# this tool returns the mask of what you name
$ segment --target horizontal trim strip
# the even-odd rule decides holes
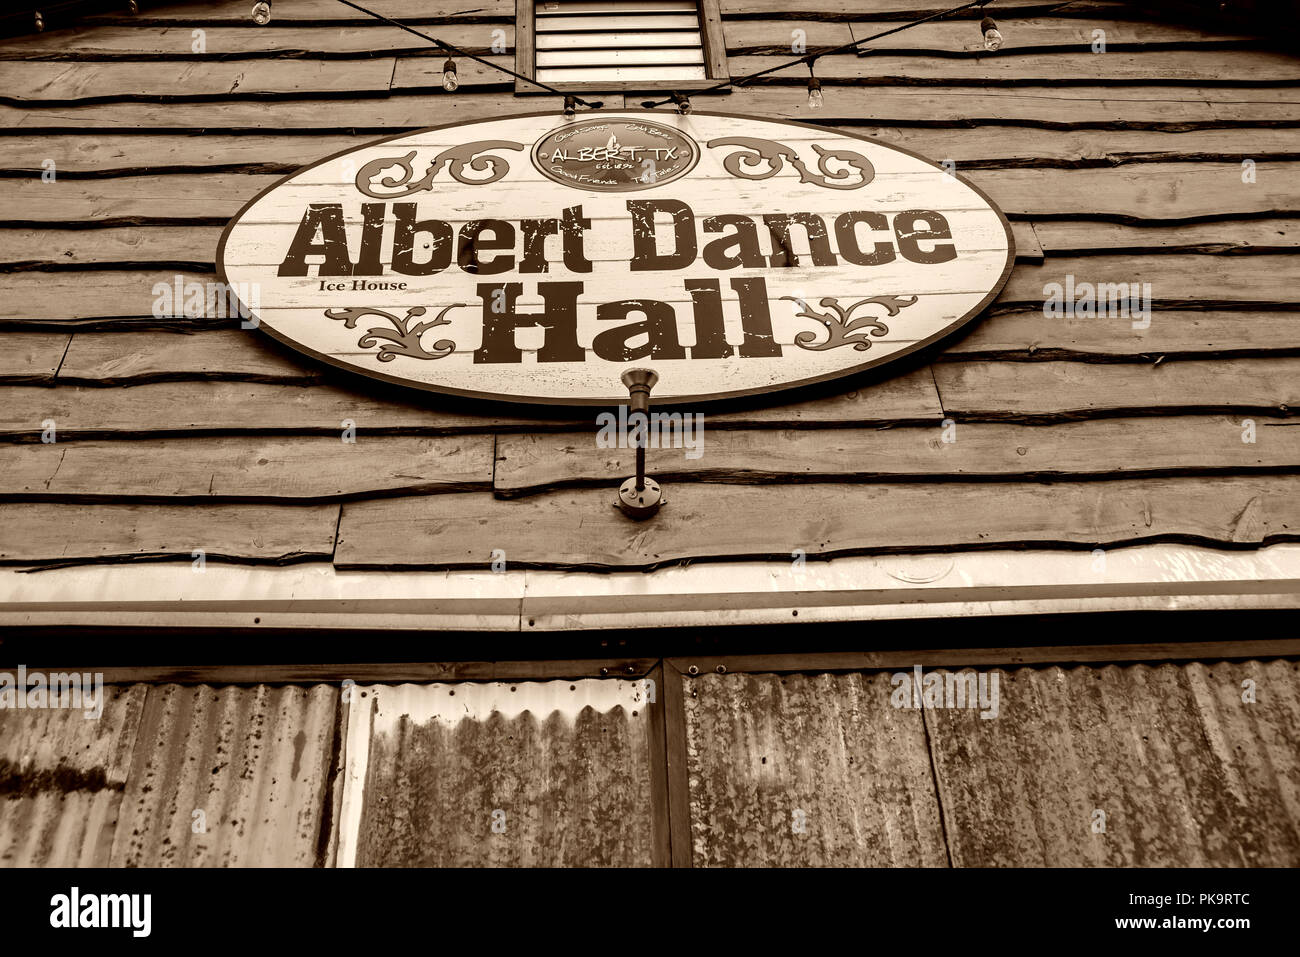
[[[729,562],[669,568],[651,573],[581,573],[526,570],[438,572],[343,572],[326,563],[256,568],[210,564],[201,575],[186,565],[84,566],[31,573],[0,569],[0,626],[301,628],[402,630],[553,631],[630,627],[694,627],[786,622],[871,620],[1156,609],[1300,608],[1300,544],[1287,543],[1245,552],[1166,544],[1109,549],[1099,558],[1094,553],[1045,549],[884,555],[809,562],[797,568],[789,562]]]

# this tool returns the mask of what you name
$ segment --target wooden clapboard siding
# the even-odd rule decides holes
[[[1255,182],[1243,182],[1241,163],[1166,163],[1078,169],[975,169],[965,171],[968,178],[986,191],[1010,218],[1075,218],[1086,216],[1122,221],[1167,221],[1300,214],[1300,163],[1260,160],[1255,163]],[[125,225],[191,220],[203,223],[222,222],[234,216],[249,198],[277,182],[277,176],[236,173],[144,175],[67,180],[56,189],[36,178],[20,179],[8,185],[4,221],[13,224],[91,222]]]
[[[858,126],[840,125],[844,129],[936,158],[954,160],[960,168],[1118,166],[1135,163],[1220,162],[1300,159],[1300,145],[1293,130],[1277,128],[1229,129],[1200,129],[1176,131],[1076,129],[1069,132],[993,125],[973,130],[917,127]],[[147,174],[236,172],[287,175],[314,161],[372,141],[375,136],[306,131],[295,135],[191,133],[158,136],[123,133],[77,134],[27,134],[10,132],[5,139],[0,171],[11,175],[41,173],[45,159],[55,158],[58,177],[103,177]]]
[[[1230,309],[1154,309],[1150,324],[1119,316],[1046,316],[1042,308],[1029,308],[1019,311],[995,312],[937,357],[940,362],[980,359],[1120,361],[1210,357],[1215,358],[1263,357],[1300,354],[1300,312],[1251,308]]]
[[[612,507],[612,489],[561,490],[511,501],[479,493],[408,497],[343,504],[335,561],[342,568],[431,568],[484,566],[495,548],[504,549],[511,565],[583,568],[651,568],[680,562],[724,557],[785,558],[801,549],[809,558],[890,550],[1019,545],[1101,547],[1156,541],[1178,541],[1227,546],[1300,539],[1300,476],[1222,477],[1042,483],[949,483],[940,488],[915,483],[846,485],[838,483],[745,486],[683,482],[667,494],[668,503],[651,523],[633,525]]]
[[[1173,251],[1186,252],[1250,254],[1265,252],[1290,252],[1300,247],[1300,219],[1259,219],[1182,224],[1171,227],[1098,222],[1041,220],[1032,224],[1035,238],[1044,251],[1054,255],[1115,254],[1122,252]]]
[[[36,440],[49,418],[58,424],[59,434],[78,437],[219,432],[341,434],[345,420],[354,422],[359,433],[435,434],[530,429],[545,431],[595,426],[594,414],[537,415],[476,410],[456,401],[384,393],[348,377],[335,376],[328,382],[317,382],[309,371],[298,384],[219,381],[232,375],[209,377],[190,371],[186,381],[160,381],[156,374],[131,387],[105,387],[103,383],[66,385],[53,388],[15,386],[8,389],[0,413],[0,439]],[[720,412],[710,416],[710,428],[887,426],[902,423],[939,422],[944,416],[930,369],[924,368],[827,397],[780,401],[751,409]]]
[[[193,552],[202,551],[206,560],[276,564],[327,559],[333,551],[340,505],[277,506],[253,504],[104,504],[91,508],[78,503],[0,503],[0,526],[6,530],[0,545],[0,565],[47,565],[119,560],[196,560]]]
[[[1177,360],[1136,364],[1060,362],[942,362],[932,367],[945,413],[955,417],[994,419],[1003,418],[1082,417],[1099,414],[1152,414],[1164,410],[1290,415],[1300,410],[1300,358],[1259,358],[1255,359]]]
[[[1170,50],[1109,51],[1096,55],[1085,48],[1078,52],[1014,53],[961,59],[878,53],[863,57],[847,54],[824,56],[817,61],[816,72],[823,82],[832,81],[828,95],[837,95],[840,84],[907,85],[919,83],[965,85],[1038,83],[1093,85],[1107,83],[1143,86],[1170,84],[1235,84],[1261,86],[1300,83],[1300,65],[1291,54],[1229,49],[1196,51]],[[788,53],[775,56],[743,56],[731,58],[732,69],[744,74],[760,71],[791,57]],[[768,83],[806,80],[807,66],[780,69],[761,79]]]
[[[721,0],[721,9],[725,18],[773,19],[800,18],[815,16],[831,21],[864,21],[920,18],[944,13],[952,8],[951,4],[928,2],[924,0]],[[1064,7],[1059,0],[998,0],[997,9],[1002,15],[1034,16],[1050,13],[1066,16],[1096,15],[1099,11],[1110,13],[1123,13],[1124,5],[1117,2],[1077,2]]]
[[[43,382],[52,380],[66,352],[70,339],[67,335],[56,333],[29,333],[15,332],[5,336],[0,353],[0,379],[7,383]]]
[[[826,108],[808,110],[803,68],[722,95],[694,97],[695,107],[837,126],[955,164],[1012,218],[1019,255],[1006,289],[986,317],[936,355],[885,379],[845,383],[824,393],[706,412],[702,457],[652,449],[650,471],[666,480],[669,505],[652,522],[634,526],[610,507],[614,487],[632,468],[626,450],[595,448],[595,413],[549,415],[405,393],[324,368],[225,315],[156,316],[156,284],[212,280],[220,227],[259,190],[298,168],[376,137],[432,125],[561,107],[555,96],[512,96],[513,81],[461,59],[457,94],[440,90],[441,54],[418,39],[334,2],[277,0],[271,27],[249,24],[246,0],[98,15],[67,29],[0,43],[0,172],[6,199],[0,223],[0,429],[0,562],[21,564],[152,559],[275,562],[329,557],[345,568],[486,566],[494,546],[522,565],[635,569],[696,559],[1006,545],[1096,548],[1157,539],[1245,548],[1296,536],[1300,462],[1300,313],[1293,293],[1300,275],[1300,60],[1267,38],[1220,26],[1157,20],[1121,2],[1001,0],[993,11],[1007,39],[995,56],[982,51],[975,12],[908,31],[818,62]],[[903,0],[722,0],[722,29],[731,75],[778,63],[798,40],[812,48],[842,45],[942,7]],[[443,3],[389,0],[382,10],[507,66],[515,63],[515,0]],[[1152,321],[1044,313],[1045,284],[1151,283]],[[618,108],[646,98],[613,90],[592,97]],[[1095,30],[1105,31],[1107,53],[1091,52]],[[342,442],[344,423],[355,423],[357,445]],[[60,441],[40,442],[52,421]],[[53,158],[57,180],[39,180]]]
[[[680,449],[647,449],[647,468],[662,482],[724,482],[742,484],[785,482],[853,482],[908,479],[929,480],[985,478],[1016,480],[1168,473],[1282,471],[1300,472],[1300,423],[1278,419],[1258,419],[1255,443],[1243,442],[1241,418],[1179,416],[1158,418],[1100,419],[1027,428],[1004,423],[877,429],[843,429],[830,433],[803,431],[704,431],[697,458],[686,457]],[[494,489],[499,497],[513,497],[551,488],[618,485],[635,467],[634,450],[597,447],[591,432],[551,434],[502,434],[497,437]]]
[[[723,96],[697,98],[696,107],[816,123],[887,124],[970,127],[985,124],[1011,124],[1070,130],[1080,126],[1177,130],[1214,127],[1295,126],[1300,122],[1300,91],[1290,87],[1261,89],[1205,86],[1095,87],[1069,87],[1018,85],[1012,88],[946,88],[929,86],[872,88],[859,86],[829,88],[823,110],[808,109],[806,90],[800,86],[746,86]]]
[[[69,347],[60,366],[60,383],[111,385],[198,378],[271,383],[302,383],[322,377],[322,369],[296,351],[280,346],[258,331],[236,328],[207,330],[191,333],[148,331],[87,332],[74,335],[75,348]]]
[[[184,104],[141,102],[92,103],[57,106],[0,104],[0,130],[35,131],[63,131],[83,129],[178,131],[227,130],[318,130],[365,132],[387,134],[444,123],[463,122],[519,112],[519,105],[496,93],[472,92],[447,94],[440,90],[435,93],[412,93],[390,97],[321,99],[287,99],[231,98]],[[562,99],[544,96],[529,101],[529,110],[561,109]],[[622,96],[602,98],[608,106],[622,106]]]
[[[999,56],[1024,51],[1091,51],[1097,29],[1104,32],[1107,50],[1252,46],[1259,46],[1257,38],[1180,24],[1123,21],[1097,16],[1078,18],[1004,16],[999,12],[998,21],[1005,37]],[[810,49],[839,46],[903,26],[906,21],[874,21],[858,22],[794,19],[775,23],[770,20],[734,20],[727,23],[728,51],[733,55],[790,54],[792,42],[800,38]],[[880,52],[893,53],[902,51],[934,54],[950,58],[963,53],[980,55],[993,60],[983,50],[981,33],[970,19],[934,21],[863,45],[875,55]],[[791,36],[796,29],[805,31],[802,38]]]
[[[491,488],[493,438],[490,434],[433,437],[367,436],[352,444],[339,437],[259,436],[135,440],[126,444],[113,440],[18,444],[6,449],[6,467],[0,475],[0,498],[81,500],[127,499],[270,500],[330,501],[383,494],[457,492]]]
[[[229,23],[251,30],[259,29],[250,24],[249,4],[241,0],[218,0],[201,6],[191,3],[178,3],[144,7],[139,14],[130,15],[123,11],[85,18],[82,22],[122,25]],[[385,0],[382,12],[387,16],[409,23],[442,23],[507,22],[513,15],[513,0],[441,0],[435,5],[422,0]],[[273,7],[273,24],[336,25],[342,22],[369,27],[376,21],[351,8],[335,3],[321,3],[317,0],[275,0]]]
[[[800,86],[752,86],[696,99],[697,108],[819,123],[969,126],[981,123],[1028,125],[1065,129],[1081,126],[1180,130],[1213,127],[1300,126],[1300,90],[1288,87],[1266,89],[1199,86],[1121,87],[1026,85],[1011,87],[833,87],[822,110],[808,109],[806,90]],[[428,93],[416,90],[380,98],[276,99],[274,110],[258,97],[233,97],[190,103],[181,111],[174,104],[124,101],[42,105],[39,101],[17,105],[0,102],[0,129],[60,131],[80,129],[201,130],[211,128],[262,130],[287,129],[363,130],[386,133],[451,122],[560,107],[559,99],[543,97],[520,104],[492,93]],[[607,106],[621,106],[624,94],[604,94],[600,100]],[[629,96],[628,105],[638,105],[644,97]]]
[[[1076,282],[1150,284],[1151,301],[1166,307],[1178,305],[1206,306],[1227,303],[1253,303],[1279,306],[1284,309],[1295,308],[1294,297],[1287,288],[1276,283],[1274,278],[1293,274],[1300,262],[1289,254],[1265,254],[1246,256],[1197,255],[1162,251],[1135,257],[1131,254],[1044,258],[1042,264],[1018,265],[993,308],[1017,308],[1030,304],[1042,305],[1048,283],[1065,284],[1068,275]]]
[[[188,24],[142,25],[137,21],[125,26],[80,27],[6,38],[0,50],[0,60],[85,60],[89,59],[170,60],[197,60],[212,56],[228,61],[270,57],[331,58],[392,55],[411,56],[441,56],[428,42],[387,25],[373,22],[345,27],[283,26],[277,1],[274,22],[263,29],[249,29],[244,26],[205,26],[202,37],[203,53],[194,50],[197,39]],[[514,24],[508,20],[488,25],[459,22],[439,25],[438,38],[460,49],[480,55],[513,52]],[[505,45],[492,50],[497,38]],[[202,13],[201,9],[191,8],[191,15]]]
[[[214,268],[215,251],[222,230],[222,226],[161,226],[154,225],[96,228],[54,228],[34,227],[0,228],[0,271],[77,269],[108,265],[155,268],[170,266],[183,270],[208,270]]]

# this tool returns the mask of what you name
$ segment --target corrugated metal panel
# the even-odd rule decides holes
[[[880,865],[943,866],[947,861],[921,713],[892,709],[888,674],[816,674],[812,675],[712,674],[686,680],[685,698],[692,851],[695,866]]]
[[[953,860],[956,865],[1147,866],[1300,865],[1300,664],[1289,661],[1119,667],[1023,669],[1000,673],[1000,706],[997,720],[980,720],[973,712],[927,710]],[[1254,681],[1256,703],[1243,702],[1243,681]],[[1104,832],[1093,830],[1097,810],[1104,812]]]
[[[0,710],[0,866],[107,866],[139,721],[147,690],[143,684],[125,687],[104,686],[105,703],[101,717],[88,719],[81,709]]]
[[[650,776],[650,726],[644,681],[588,679],[571,681],[373,686],[352,690],[338,863],[362,866],[629,866],[650,864],[653,834]]]
[[[135,758],[129,776],[112,857],[115,866],[310,866],[317,862],[328,773],[334,751],[338,689],[332,686],[226,687],[161,685],[152,687],[141,719]]]

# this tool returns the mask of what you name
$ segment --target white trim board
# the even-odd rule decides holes
[[[326,562],[279,567],[208,564],[202,573],[185,564],[96,564],[28,572],[13,568],[0,569],[0,627],[284,628],[538,632],[611,628],[689,627],[1108,611],[1300,608],[1300,543],[1285,543],[1245,552],[1166,544],[1143,545],[1098,552],[1058,550],[1000,550],[861,556],[809,562],[705,562],[647,572],[598,573],[526,570],[421,572],[339,571]]]

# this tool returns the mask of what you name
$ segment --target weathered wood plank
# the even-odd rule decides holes
[[[1109,51],[1096,55],[1083,46],[1078,51],[958,56],[916,56],[873,51],[870,55],[839,54],[820,57],[815,68],[820,79],[881,85],[1009,83],[1066,83],[1083,84],[1120,83],[1129,85],[1192,84],[1293,84],[1300,80],[1300,60],[1282,52],[1228,49]],[[791,57],[787,54],[769,56],[734,56],[729,59],[732,71],[742,75],[766,70]],[[774,71],[762,78],[763,83],[807,77],[806,64]],[[827,90],[827,99],[839,92],[837,87]],[[975,39],[979,39],[978,29],[971,29]]]
[[[321,375],[324,367],[272,340],[260,331],[239,328],[206,330],[192,333],[116,331],[103,333],[85,332],[75,334],[60,369],[60,382],[84,382],[101,385],[131,384],[172,379],[206,378],[257,382],[302,384]]]
[[[1128,283],[1130,295],[1137,296],[1145,292],[1133,286],[1150,283],[1150,300],[1167,308],[1182,305],[1208,305],[1218,303],[1257,303],[1290,309],[1294,300],[1278,277],[1294,275],[1298,265],[1293,255],[1279,254],[1231,256],[1170,253],[1144,256],[1106,255],[1046,258],[1041,265],[1018,263],[995,304],[994,310],[1020,305],[1043,306],[1050,282],[1064,286],[1071,275],[1076,288],[1083,282],[1095,284]]]
[[[135,15],[116,11],[86,18],[84,22],[129,25],[150,25],[157,22],[202,23],[232,23],[253,31],[249,11],[250,5],[242,0],[218,0],[199,6],[192,3],[176,3],[158,6],[147,6]],[[474,22],[492,19],[513,19],[514,0],[441,0],[435,8],[423,0],[386,0],[380,12],[389,17],[413,24],[459,21]],[[275,0],[272,24],[336,24],[342,21],[368,26],[376,24],[376,20],[340,3],[321,3],[317,0]]]
[[[1042,308],[988,315],[965,336],[945,349],[939,360],[1022,359],[1132,358],[1137,356],[1175,358],[1260,356],[1272,353],[1300,354],[1300,312],[1272,310],[1153,310],[1150,326],[1134,328],[1133,319],[1107,316],[1044,316]]]
[[[894,87],[831,87],[826,92],[824,109],[809,110],[806,89],[801,86],[742,87],[725,96],[695,97],[692,102],[697,108],[816,123],[877,125],[903,122],[931,126],[977,127],[986,124],[1034,125],[1061,129],[1086,126],[1180,130],[1219,126],[1294,125],[1300,121],[1300,92],[1292,88],[1258,89],[1223,87],[1065,87],[1021,85],[1011,88],[919,87],[911,90]],[[0,125],[14,125],[1,109]],[[631,97],[628,104],[639,104],[644,97]],[[32,125],[44,122],[33,113]]]
[[[189,102],[185,104],[120,102],[53,106],[0,104],[0,128],[28,131],[96,128],[123,130],[141,129],[195,131],[210,129],[237,130],[269,130],[304,129],[390,133],[454,122],[517,114],[522,108],[514,98],[496,93],[410,94],[378,98],[276,100],[274,109],[258,99]],[[561,110],[562,99],[552,96],[529,98],[526,109],[533,111]],[[622,96],[601,98],[608,107],[622,106]]]
[[[153,433],[250,432],[320,434],[341,437],[347,421],[355,423],[358,435],[399,431],[428,434],[490,431],[500,428],[530,428],[531,419],[413,401],[409,396],[403,401],[374,389],[362,392],[305,381],[300,385],[211,381],[162,382],[117,388],[78,386],[51,388],[16,386],[4,389],[0,412],[0,437],[33,439],[41,434],[43,420],[54,419],[60,436],[79,437],[146,435]]]
[[[1215,471],[1300,470],[1300,427],[1286,419],[1258,419],[1253,443],[1243,442],[1241,419],[1215,416],[1089,420],[1038,426],[998,423],[880,429],[840,429],[832,431],[710,431],[706,414],[698,458],[689,458],[681,448],[647,449],[647,472],[663,484],[685,482],[765,483],[960,478],[1048,478]],[[502,434],[497,437],[494,491],[499,497],[513,497],[561,487],[615,487],[635,470],[635,449],[598,448],[590,433]]]
[[[478,493],[399,498],[344,504],[335,561],[340,568],[476,567],[489,565],[493,549],[502,549],[513,567],[647,568],[707,558],[787,558],[798,548],[810,557],[882,551],[1018,545],[1101,547],[1160,540],[1223,545],[1254,545],[1300,537],[1300,476],[1256,476],[1011,484],[982,482],[945,484],[941,495],[928,485],[913,483],[846,486],[839,484],[733,486],[716,484],[682,484],[666,488],[667,504],[651,523],[633,523],[612,506],[613,488],[560,491],[513,501]]]
[[[0,341],[0,379],[9,384],[20,383],[51,382],[68,348],[69,336],[59,333],[34,333],[13,332],[4,334]]]
[[[803,19],[772,21],[728,21],[723,24],[723,33],[729,57],[766,54],[791,57],[801,54],[795,47],[803,43],[805,50],[839,46],[853,42],[852,27],[847,23],[808,18]]]
[[[1290,415],[1300,408],[1300,358],[1257,358],[1226,360],[1180,360],[1148,365],[1062,362],[942,362],[932,366],[945,412],[955,418],[998,419],[1049,417],[1079,418],[1097,415],[1147,415],[1174,410],[1200,413],[1231,412]]]
[[[270,26],[254,29],[238,26],[208,26],[203,29],[203,52],[193,50],[196,39],[190,26],[155,26],[145,25],[80,27],[6,38],[0,53],[0,60],[116,58],[151,59],[179,58],[248,59],[261,56],[312,57],[328,54],[349,56],[414,55],[445,56],[428,42],[378,21],[366,26],[282,26],[278,1],[274,8],[277,17]],[[463,23],[443,24],[436,32],[438,38],[462,50],[478,54],[513,52],[514,24],[505,22],[490,26]],[[504,47],[493,51],[494,31],[501,30]]]
[[[27,503],[0,503],[0,527],[6,531],[0,542],[0,565],[78,564],[88,562],[163,559],[195,561],[194,551],[202,551],[206,560],[280,564],[329,558],[333,552],[339,505],[281,506],[248,504],[212,505],[140,505],[106,504],[91,508],[79,503]]]
[[[937,160],[953,159],[961,172],[967,166],[1107,166],[1140,161],[1176,162],[1213,160],[1241,162],[1248,143],[1250,159],[1300,159],[1300,140],[1292,129],[1210,129],[1173,132],[1154,130],[1052,130],[992,125],[972,129],[841,125],[844,129],[918,152]],[[332,154],[375,141],[374,134],[260,134],[230,135],[211,133],[158,136],[109,133],[92,137],[80,134],[8,135],[0,161],[6,169],[39,175],[47,158],[56,160],[58,176],[180,171],[286,174]],[[725,109],[727,104],[720,99],[710,105]]]
[[[88,229],[67,229],[32,227],[0,229],[0,265],[9,269],[65,269],[107,264],[137,264],[144,268],[157,268],[164,265],[173,265],[180,269],[213,268],[216,248],[223,226],[131,226]]]
[[[1103,217],[1133,221],[1168,221],[1208,217],[1300,214],[1300,162],[1259,161],[1255,167],[1255,182],[1244,182],[1241,163],[1144,163],[1111,168],[1061,169],[974,169],[965,171],[970,180],[985,190],[1008,216]],[[13,223],[105,222],[127,225],[188,219],[211,224],[234,216],[247,201],[280,177],[238,173],[148,175],[68,180],[53,185],[34,178],[10,182],[4,218]]]
[[[90,317],[116,317],[126,319],[140,319],[158,325],[162,320],[154,318],[155,304],[164,294],[153,290],[159,284],[174,285],[179,276],[182,292],[186,284],[192,282],[207,284],[215,281],[214,274],[177,271],[106,270],[86,272],[17,272],[4,277],[9,295],[0,300],[0,321],[75,322]],[[190,319],[179,318],[174,321],[180,324],[196,324],[219,321],[215,309],[206,304],[204,316]]]
[[[260,191],[276,182],[281,177],[235,173],[217,173],[198,175],[131,176],[109,179],[74,179],[50,184],[37,179],[12,180],[5,186],[10,198],[3,213],[7,221],[21,223],[90,221],[130,225],[146,222],[170,222],[190,220],[215,225],[232,217]]]
[[[1221,221],[1163,226],[1147,226],[1089,221],[1064,221],[1044,220],[1034,223],[1034,231],[1045,252],[1051,255],[1161,251],[1172,251],[1206,253],[1275,252],[1290,251],[1300,247],[1300,219],[1254,219],[1235,221]]]
[[[954,4],[900,0],[720,0],[724,18],[780,18],[817,16],[830,20],[863,20],[886,19],[912,20],[947,12]],[[1061,15],[1065,16],[1104,13],[1122,14],[1124,8],[1119,3],[1096,2],[1076,3],[1068,5],[1040,0],[1000,0],[996,8],[1006,16],[1014,12],[1020,16]]]
[[[1009,216],[1102,216],[1131,221],[1145,220],[1166,221],[1212,216],[1300,213],[1300,163],[1260,162],[1255,167],[1256,180],[1245,183],[1241,162],[1229,163],[1142,163],[1111,169],[1083,169],[1075,170],[1027,169],[969,170],[966,176],[984,189]]]
[[[1134,46],[1149,50],[1165,45],[1195,46],[1198,53],[1210,44],[1236,43],[1258,45],[1260,38],[1188,24],[1135,20],[1111,19],[1089,15],[1082,17],[1061,17],[1061,10],[1047,17],[1009,17],[998,11],[1000,3],[986,11],[995,15],[1004,41],[997,55],[1007,55],[1016,51],[1069,49],[1090,51],[1095,41],[1094,30],[1104,31],[1107,52]],[[861,46],[872,53],[907,50],[951,55],[957,52],[983,52],[983,39],[977,24],[968,19],[949,19],[920,25]],[[908,21],[869,21],[848,24],[855,41],[901,26]],[[733,34],[741,27],[772,30],[776,25],[758,21],[740,21],[728,25],[728,33]],[[1117,9],[1116,14],[1132,14]]]
[[[349,444],[337,437],[217,437],[16,444],[7,448],[0,474],[0,497],[96,499],[118,498],[149,499],[339,500],[362,496],[400,493],[423,494],[491,488],[493,437],[488,435],[424,437],[368,436]]]
[[[53,418],[61,435],[88,437],[122,434],[218,432],[290,432],[340,436],[345,419],[355,423],[358,434],[388,432],[434,434],[507,430],[596,428],[595,414],[567,416],[505,412],[438,397],[389,392],[367,384],[364,392],[308,381],[302,386],[213,381],[159,382],[120,388],[77,386],[50,388],[19,386],[4,388],[0,412],[0,438],[33,438],[41,434],[43,421]],[[749,409],[720,412],[709,417],[712,428],[851,426],[940,421],[942,412],[929,368],[921,369],[838,394]]]
[[[985,123],[1035,124],[1047,128],[1094,126],[1178,129],[1220,126],[1295,125],[1300,122],[1300,93],[1290,88],[1262,90],[1222,87],[1060,87],[1024,85],[1011,89],[920,87],[915,89],[838,87],[828,93],[824,110],[808,110],[806,89],[789,86],[737,89],[726,95],[695,97],[697,108],[819,123],[889,124],[894,123],[971,127]],[[513,98],[484,93],[430,93],[367,99],[331,99],[325,108],[319,99],[278,100],[274,112],[261,102],[232,100],[190,103],[181,111],[173,104],[119,102],[52,107],[0,105],[0,129],[28,130],[115,129],[295,129],[397,131],[427,127],[433,123],[515,114],[522,108]],[[529,110],[559,109],[562,104],[556,97],[540,97],[526,102]],[[611,108],[621,105],[622,97],[603,96],[602,101]],[[645,97],[632,96],[628,105],[638,105]]]
[[[13,103],[92,101],[121,99],[144,100],[154,99],[181,100],[202,97],[289,96],[311,93],[388,93],[395,58],[345,60],[207,60],[199,62],[145,61],[100,62],[0,61],[0,100]],[[473,83],[467,68],[466,80]]]

